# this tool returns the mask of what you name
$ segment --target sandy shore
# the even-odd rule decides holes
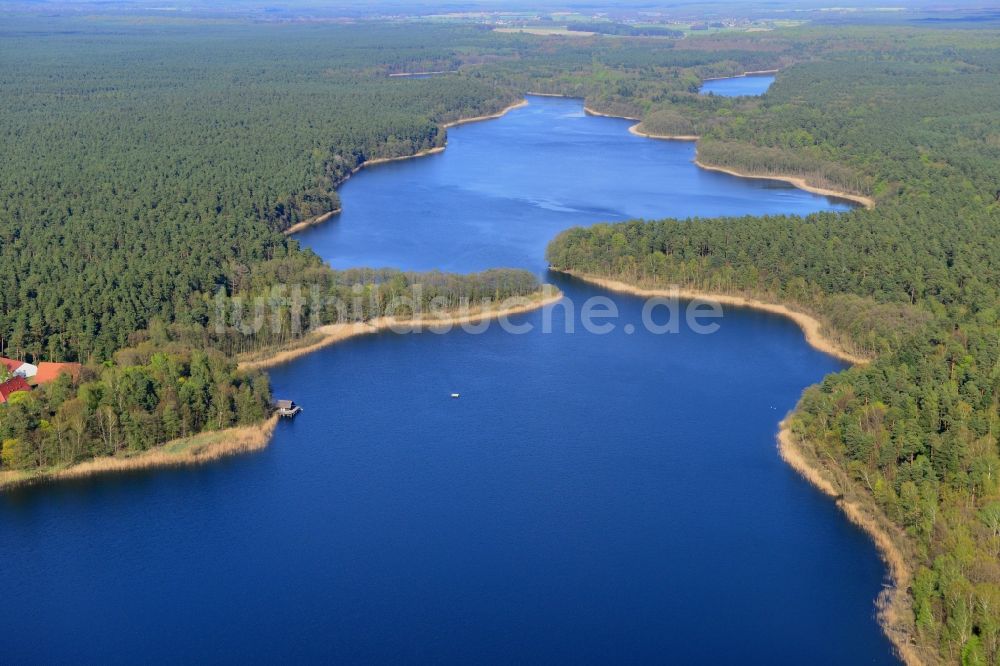
[[[766,180],[773,180],[786,182],[800,189],[822,195],[852,201],[860,204],[869,209],[875,207],[875,200],[866,196],[811,185],[804,179],[800,177],[784,175],[763,175],[741,172],[733,169],[705,164],[696,158],[695,164],[704,169],[739,177]]]
[[[697,135],[663,135],[648,133],[638,129],[642,123],[640,118],[610,114],[599,112],[589,107],[584,106],[584,110],[587,114],[601,117],[616,118],[634,121],[637,123],[628,128],[629,132],[634,135],[652,139],[667,140],[690,141],[697,141],[700,137]]]
[[[632,134],[646,138],[661,140],[686,141],[697,141],[700,137],[697,135],[664,135],[648,133],[638,129],[642,123],[638,123],[629,127],[628,131]]]
[[[640,118],[603,113],[584,105],[584,110],[587,114],[600,117],[616,118],[634,121],[637,123],[628,128],[629,133],[646,138],[665,140],[696,141],[700,138],[698,135],[660,135],[645,132],[639,129],[642,122]],[[536,95],[558,97],[567,97],[569,96],[537,93],[530,93],[529,94]]]
[[[328,220],[334,216],[339,214],[342,210],[340,207],[335,210],[309,218],[308,219],[295,224],[282,232],[286,235],[290,235],[296,233],[312,226],[318,225]]]
[[[93,459],[64,468],[40,472],[0,472],[0,491],[7,489],[47,482],[84,478],[89,476],[157,468],[195,465],[242,453],[263,449],[268,445],[278,419],[276,415],[256,425],[204,432],[188,438],[173,440],[155,448],[138,454],[123,456],[110,456]]]
[[[365,168],[376,165],[419,158],[444,152],[445,146],[424,149],[410,155],[406,155],[394,157],[376,158],[367,160],[352,170],[351,175],[355,174]]]
[[[812,316],[780,304],[770,303],[747,297],[688,289],[648,289],[640,288],[624,282],[568,271],[560,271],[607,290],[647,297],[667,297],[676,296],[681,299],[703,299],[717,302],[721,304],[752,308],[784,316],[794,321],[803,330],[807,342],[818,350],[852,364],[865,364],[869,359],[858,356],[842,348],[823,334],[821,323]]]
[[[639,122],[642,120],[639,118],[619,115],[609,114],[597,111],[585,105],[583,108],[585,113],[595,116],[613,118],[617,118],[635,121]]]
[[[833,498],[850,521],[870,536],[887,567],[893,583],[892,587],[885,588],[879,596],[877,602],[879,620],[884,632],[893,644],[900,658],[909,666],[920,666],[926,662],[915,646],[912,624],[913,610],[907,591],[914,573],[901,544],[905,542],[905,537],[884,516],[871,498],[863,493],[856,493],[862,500],[847,499],[814,456],[807,454],[805,446],[791,430],[786,421],[781,421],[778,437],[778,451],[783,460],[820,491]]]
[[[416,331],[427,329],[437,329],[481,322],[531,311],[559,301],[563,296],[561,292],[550,285],[544,285],[543,290],[533,297],[528,297],[516,305],[498,309],[488,308],[450,316],[432,316],[413,319],[400,319],[392,317],[381,317],[365,322],[344,323],[321,326],[310,335],[303,346],[277,351],[263,358],[252,358],[241,361],[238,366],[242,370],[265,369],[286,363],[326,347],[351,338],[387,330],[406,328]]]
[[[523,107],[528,105],[528,101],[524,99],[508,106],[496,113],[492,114],[460,119],[443,124],[442,127],[447,128],[470,123],[500,118],[512,110]]]

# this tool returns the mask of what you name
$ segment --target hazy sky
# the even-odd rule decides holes
[[[829,15],[836,12],[816,12],[819,8],[895,9],[934,13],[962,9],[1000,9],[1000,0],[952,0],[946,3],[939,0],[910,0],[903,2],[888,0],[752,0],[748,2],[735,0],[169,0],[0,0],[0,10],[29,11],[33,10],[106,13],[161,12],[174,11],[197,14],[249,14],[336,15],[342,12],[352,15],[399,13],[420,14],[480,10],[499,11],[554,10],[565,9],[588,13],[621,10],[662,12],[667,15],[691,16],[702,12],[706,15],[753,16],[794,13],[798,14]]]

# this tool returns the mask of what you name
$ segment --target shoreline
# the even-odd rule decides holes
[[[683,300],[703,299],[713,301],[726,305],[749,308],[787,317],[797,324],[803,332],[807,343],[815,349],[851,364],[860,365],[867,364],[870,360],[854,354],[844,349],[823,334],[821,322],[813,316],[776,303],[770,303],[750,297],[710,292],[690,288],[666,289],[648,289],[632,285],[621,281],[568,270],[550,269],[614,292],[647,297],[667,297],[676,296]]]
[[[808,455],[792,432],[787,417],[778,424],[777,447],[780,458],[815,488],[832,499],[849,521],[869,536],[886,567],[892,586],[882,590],[875,602],[879,624],[901,660],[909,666],[918,666],[925,663],[916,646],[916,641],[908,618],[913,614],[908,592],[914,569],[898,542],[902,537],[893,533],[893,527],[863,491],[855,494],[859,499],[848,499],[828,477],[826,468]],[[790,318],[804,331],[807,342],[815,349],[856,365],[868,363],[868,359],[857,357],[824,336],[820,330],[820,322],[810,315],[793,310],[786,306],[744,297],[687,289],[670,290],[641,288],[622,282],[569,271],[558,271],[599,287],[617,292],[640,296],[676,296],[682,299],[698,298],[765,311]]]
[[[663,135],[648,133],[638,129],[642,123],[640,122],[633,125],[628,128],[629,133],[641,137],[659,140],[680,141],[696,141],[700,139],[700,135]]]
[[[844,200],[859,204],[868,209],[874,208],[876,202],[872,197],[811,185],[803,177],[780,174],[774,175],[758,175],[739,171],[725,167],[709,165],[699,160],[696,153],[694,164],[703,169],[727,174],[735,177],[785,182],[799,189],[820,195]],[[639,128],[642,123],[640,119],[628,116],[619,116],[603,113],[584,105],[584,111],[590,115],[636,121],[635,125],[630,126],[628,130],[632,135],[658,140],[681,141],[696,141],[700,140],[700,135],[660,135],[644,132]],[[743,76],[755,74],[754,72],[748,72]],[[758,73],[768,73],[766,70]]]
[[[840,199],[858,204],[868,209],[874,208],[876,203],[873,198],[863,195],[811,185],[802,177],[782,174],[772,175],[760,175],[742,172],[726,167],[709,165],[699,160],[696,155],[694,164],[700,168],[742,178],[778,181],[788,183],[799,189],[823,196]],[[614,115],[597,111],[585,105],[584,112],[594,116],[623,119],[637,122],[627,129],[631,134],[649,139],[675,141],[696,141],[700,140],[700,135],[658,135],[642,131],[639,127],[642,123],[641,119],[629,116]],[[760,72],[747,72],[742,76],[757,74],[770,73],[767,69]],[[567,97],[560,95],[542,95],[549,96]]]
[[[615,118],[633,121],[636,123],[628,128],[629,133],[641,137],[660,140],[683,141],[696,141],[700,139],[700,135],[661,135],[644,132],[638,128],[642,125],[642,119],[634,117],[610,114],[597,111],[590,107],[584,104],[584,112],[590,115],[600,117]],[[548,96],[569,97],[561,95],[546,95]]]
[[[907,620],[914,612],[907,592],[913,576],[913,569],[903,549],[898,544],[892,532],[892,526],[873,502],[847,499],[827,477],[823,465],[806,454],[790,427],[786,418],[779,423],[777,446],[779,455],[785,463],[819,491],[831,498],[851,523],[867,534],[873,543],[887,569],[892,585],[883,589],[876,599],[877,617],[883,632],[893,646],[898,657],[908,666],[920,666],[925,663],[916,646],[916,638],[911,627],[912,623]],[[864,500],[870,499],[862,492],[859,496]]]
[[[784,419],[777,434],[779,457],[822,493],[831,497],[852,523],[869,535],[887,567],[894,586],[879,594],[879,624],[906,664],[923,664],[901,619],[911,610],[906,591],[914,574],[904,554],[885,525],[877,506],[865,506],[861,502],[845,499],[828,478],[821,463],[809,459]],[[268,447],[279,418],[274,414],[259,424],[217,431],[208,431],[180,440],[174,440],[134,456],[94,458],[63,469],[8,480],[0,474],[0,492],[43,483],[149,469],[198,465]],[[323,325],[314,331],[321,339],[300,348],[281,350],[263,359],[238,363],[240,370],[265,369],[283,364],[342,341],[407,325],[418,329],[449,327],[533,311],[563,299],[561,291],[550,292],[550,285],[544,285],[534,301],[504,308],[486,309],[462,315],[404,320],[383,316],[367,322]],[[638,288],[624,282],[567,271],[558,271],[605,289],[640,296],[677,296],[683,300],[699,298],[780,315],[793,320],[803,332],[807,343],[817,350],[853,364],[865,364],[871,361],[846,351],[822,333],[822,323],[815,317],[777,303],[770,303],[753,298],[688,289],[667,290]],[[875,206],[874,198],[809,185],[802,177],[750,174],[702,163],[696,158],[693,162],[700,168],[742,178],[782,181],[808,192],[855,202],[869,209]],[[698,141],[698,135],[656,135],[640,131],[641,119],[598,112],[584,105],[584,112],[589,115],[638,121],[627,130],[634,135],[657,140]],[[338,183],[337,188],[365,167],[432,155],[445,151],[447,139],[445,145],[421,150],[411,155],[366,160],[354,168]],[[340,207],[292,225],[281,233],[290,235],[323,223],[342,212]],[[525,99],[494,114],[456,120],[440,126],[445,129],[465,124],[500,118],[510,111],[529,105]],[[779,70],[761,70],[723,79],[768,74]],[[570,97],[556,94],[529,93],[537,96]],[[176,451],[167,450],[178,445],[184,446]],[[414,76],[421,73],[390,76]]]
[[[460,70],[435,70],[437,71],[409,72],[392,73],[388,74],[388,78],[405,78],[425,76],[431,76],[449,74],[458,73]]]
[[[365,168],[381,164],[425,157],[443,152],[447,146],[447,137],[444,145],[423,149],[412,154],[393,157],[374,158],[364,161],[355,167],[343,178],[333,185],[334,190],[340,187],[353,176]],[[464,124],[500,118],[510,111],[528,105],[526,98],[522,100],[507,106],[496,113],[451,121],[440,125],[441,129],[446,129]],[[280,233],[287,236],[321,224],[342,212],[342,207],[333,210],[297,223]]]
[[[703,78],[701,82],[737,78],[742,78],[754,76],[761,76],[771,74],[776,74],[780,72],[780,69],[770,69],[766,70],[760,70],[746,71],[741,74],[728,76],[714,77]]]
[[[279,417],[272,415],[258,424],[204,432],[185,438],[175,439],[143,452],[127,456],[104,456],[80,462],[64,468],[39,472],[6,472],[0,475],[0,492],[46,483],[85,478],[92,476],[161,468],[194,466],[214,461],[227,457],[260,450],[269,445]]]
[[[442,316],[421,317],[414,319],[398,319],[394,317],[380,317],[369,321],[323,325],[313,332],[310,337],[319,337],[312,342],[296,348],[278,350],[260,359],[250,359],[239,362],[238,366],[241,371],[266,369],[281,365],[324,348],[352,338],[402,327],[416,328],[418,332],[423,329],[438,329],[481,322],[533,311],[559,301],[563,298],[562,292],[549,285],[543,285],[542,289],[531,297],[523,297],[519,303],[508,307],[483,309],[465,314],[454,314]]]
[[[583,109],[586,114],[594,116],[612,118],[616,118],[634,121],[638,124],[640,124],[642,119],[629,116],[617,115],[600,112],[584,104]]]
[[[870,197],[811,185],[802,177],[786,175],[761,175],[742,172],[730,168],[710,165],[702,162],[696,156],[694,163],[700,168],[742,178],[746,178],[762,180],[774,180],[788,183],[799,189],[821,195],[851,201],[858,204],[867,209],[873,209],[876,203],[874,199]]]
[[[446,129],[465,124],[500,118],[513,110],[527,106],[529,103],[527,99],[523,99],[508,106],[495,113],[467,118],[462,118],[442,124],[441,127]]]
[[[342,209],[338,208],[323,214],[318,215],[299,222],[281,232],[285,235],[291,235],[310,227],[318,225],[341,213]]]

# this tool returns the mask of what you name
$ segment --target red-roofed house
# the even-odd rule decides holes
[[[31,364],[16,360],[0,357],[0,365],[4,366],[9,374],[26,378],[31,378],[37,373],[37,367]]]
[[[23,377],[18,376],[0,384],[0,404],[6,403],[8,400],[11,394],[22,391],[30,391],[31,387]]]
[[[42,362],[38,364],[37,371],[33,378],[34,383],[39,384],[47,383],[55,380],[63,373],[68,374],[72,379],[78,380],[81,368],[81,363],[66,363]]]

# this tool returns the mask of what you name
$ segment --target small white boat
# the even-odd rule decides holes
[[[460,398],[460,394],[458,393],[451,393],[451,398],[456,399]]]

